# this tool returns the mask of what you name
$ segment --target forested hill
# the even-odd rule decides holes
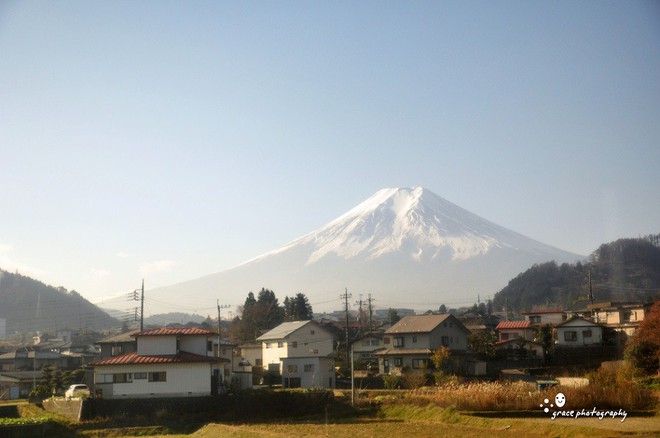
[[[122,325],[117,319],[113,318],[88,301],[75,291],[68,291],[63,288],[55,288],[28,277],[10,273],[0,270],[0,318],[6,319],[6,331],[8,336],[18,331],[25,333],[38,331],[49,332],[66,328],[73,330],[80,329],[95,330]]]
[[[660,234],[636,239],[622,239],[602,245],[583,263],[557,265],[553,262],[536,265],[510,281],[508,285],[495,295],[493,302],[495,308],[503,308],[508,297],[508,307],[517,311],[531,310],[536,306],[547,306],[567,309],[579,300],[588,298],[590,271],[595,302],[618,301],[647,301],[660,298]]]

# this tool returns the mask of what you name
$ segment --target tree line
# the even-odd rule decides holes
[[[232,320],[229,330],[229,335],[235,342],[242,343],[252,342],[263,333],[274,328],[284,322],[306,320],[311,320],[313,316],[313,310],[306,295],[300,292],[291,297],[286,296],[282,305],[273,291],[262,287],[255,298],[254,292],[249,292],[243,305],[238,308],[239,315]]]

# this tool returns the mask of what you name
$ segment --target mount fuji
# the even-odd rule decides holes
[[[463,304],[475,302],[479,293],[483,298],[500,290],[514,277],[534,264],[554,260],[558,262],[575,262],[583,257],[544,244],[495,224],[465,210],[422,187],[383,189],[349,211],[321,228],[303,236],[282,247],[245,262],[235,268],[174,285],[152,290],[149,295],[159,301],[177,302],[182,296],[214,302],[217,297],[234,304],[240,304],[249,291],[257,292],[263,287],[273,290],[281,298],[304,292],[316,311],[339,308],[339,295],[347,288],[356,297],[358,293],[371,293],[380,307],[406,307],[424,310],[437,307],[441,304]]]

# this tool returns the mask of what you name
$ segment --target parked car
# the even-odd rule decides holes
[[[66,398],[70,398],[75,397],[81,395],[89,397],[90,395],[90,390],[88,386],[84,384],[73,384],[66,390],[65,395]]]

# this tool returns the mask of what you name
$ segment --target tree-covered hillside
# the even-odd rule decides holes
[[[44,332],[53,332],[58,329],[68,328],[73,330],[82,329],[92,330],[120,326],[121,324],[117,319],[113,318],[88,301],[75,291],[68,291],[63,288],[55,288],[28,277],[10,273],[0,270],[0,318],[6,319],[6,331],[8,335],[18,332],[26,333],[39,331]]]
[[[660,296],[660,234],[636,239],[621,239],[601,246],[583,263],[557,265],[553,262],[536,265],[510,281],[508,285],[494,296],[494,306],[499,309],[504,307],[507,299],[509,308],[519,311],[530,310],[536,306],[546,306],[567,308],[579,300],[588,298],[589,290],[589,278],[591,272],[591,283],[595,302],[640,300],[649,301]]]

